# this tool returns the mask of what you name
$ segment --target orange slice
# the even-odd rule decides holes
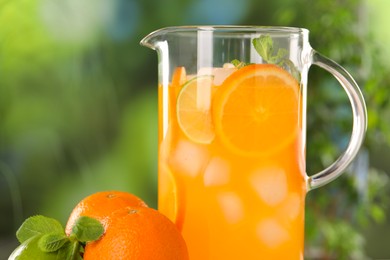
[[[253,64],[240,69],[229,76],[220,87],[215,97],[213,107],[213,119],[216,134],[222,143],[229,149],[235,153],[245,156],[265,156],[271,154],[292,142],[297,135],[297,131],[299,124],[300,103],[299,94],[299,83],[286,71],[276,65],[266,64]]]
[[[179,190],[179,186],[176,181],[175,177],[169,168],[165,164],[162,166],[160,166],[159,173],[158,210],[170,219],[175,224],[181,232],[184,220],[184,207],[185,203],[183,202],[184,198],[183,194],[180,194]]]
[[[171,84],[171,88],[172,86],[173,90],[172,92],[174,96],[173,97],[174,99],[172,100],[176,100],[177,96],[180,91],[180,90],[183,85],[187,80],[187,75],[185,67],[176,67],[173,74]]]
[[[172,77],[171,82],[168,89],[169,101],[168,112],[169,110],[169,118],[177,117],[176,116],[176,103],[177,97],[182,87],[187,80],[187,75],[185,67],[176,67],[174,70]],[[161,101],[162,103],[163,101],[163,97]],[[161,92],[163,91],[162,89]],[[161,95],[163,94],[162,92]]]
[[[177,87],[175,86],[179,86],[179,87],[184,84],[187,80],[186,72],[185,67],[176,67],[173,74],[172,79],[172,86]]]
[[[179,125],[184,134],[192,141],[197,143],[206,144],[211,143],[215,136],[214,127],[212,123],[211,106],[211,102],[213,90],[213,76],[207,75],[199,76],[190,80],[182,87],[177,99],[176,107],[177,119]]]

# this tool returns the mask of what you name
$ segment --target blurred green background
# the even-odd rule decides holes
[[[310,42],[315,49],[338,62],[351,72],[363,90],[368,105],[369,125],[364,148],[346,174],[331,184],[309,193],[307,200],[306,223],[306,259],[390,259],[390,186],[389,182],[390,164],[390,101],[390,29],[390,1],[384,0],[239,0],[7,0],[0,0],[0,259],[6,259],[17,244],[15,232],[26,217],[36,214],[57,218],[64,224],[72,209],[79,200],[94,192],[112,189],[125,190],[139,195],[151,206],[156,207],[157,137],[157,54],[139,45],[139,41],[149,32],[165,26],[200,24],[230,24],[275,25],[305,27],[311,31]],[[351,126],[351,113],[348,99],[336,81],[324,71],[312,66],[309,74],[307,168],[308,173],[314,173],[331,164],[340,154],[348,143]]]

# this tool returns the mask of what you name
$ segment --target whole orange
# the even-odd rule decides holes
[[[73,210],[70,216],[66,225],[65,231],[68,236],[71,232],[76,220],[81,216],[86,216],[98,219],[103,225],[105,227],[108,220],[108,216],[112,213],[122,208],[127,207],[148,207],[145,202],[138,197],[132,194],[127,192],[117,191],[104,191],[95,193],[85,198],[79,202]]]
[[[112,213],[109,217],[104,235],[98,240],[93,242],[87,243],[84,254],[84,260],[126,260],[130,259],[137,260],[185,260],[189,259],[187,248],[184,240],[176,226],[165,216],[152,208],[142,207],[135,208],[133,207],[127,207]]]

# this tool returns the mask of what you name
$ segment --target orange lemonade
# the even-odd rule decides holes
[[[229,63],[219,68],[199,68],[197,75],[187,75],[185,67],[176,67],[168,87],[159,85],[159,182],[158,205],[160,211],[168,216],[180,229],[186,241],[191,259],[195,260],[262,259],[270,260],[293,259],[303,259],[304,237],[304,200],[306,192],[305,163],[305,144],[302,96],[300,84],[289,72],[275,65],[267,64],[251,64],[238,69]]]

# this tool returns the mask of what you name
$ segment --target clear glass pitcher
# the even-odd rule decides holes
[[[306,193],[333,180],[341,174],[357,154],[364,138],[366,127],[366,109],[362,94],[352,77],[339,65],[312,49],[308,41],[309,30],[298,28],[243,26],[202,26],[198,27],[174,27],[162,29],[149,34],[140,43],[158,52],[159,142],[158,208],[176,224],[185,238],[191,259],[197,260],[216,259],[303,259],[304,243],[304,205]],[[336,162],[321,172],[308,176],[305,169],[307,74],[312,63],[330,72],[340,83],[347,93],[351,103],[353,115],[353,127],[350,142],[345,151]]]

